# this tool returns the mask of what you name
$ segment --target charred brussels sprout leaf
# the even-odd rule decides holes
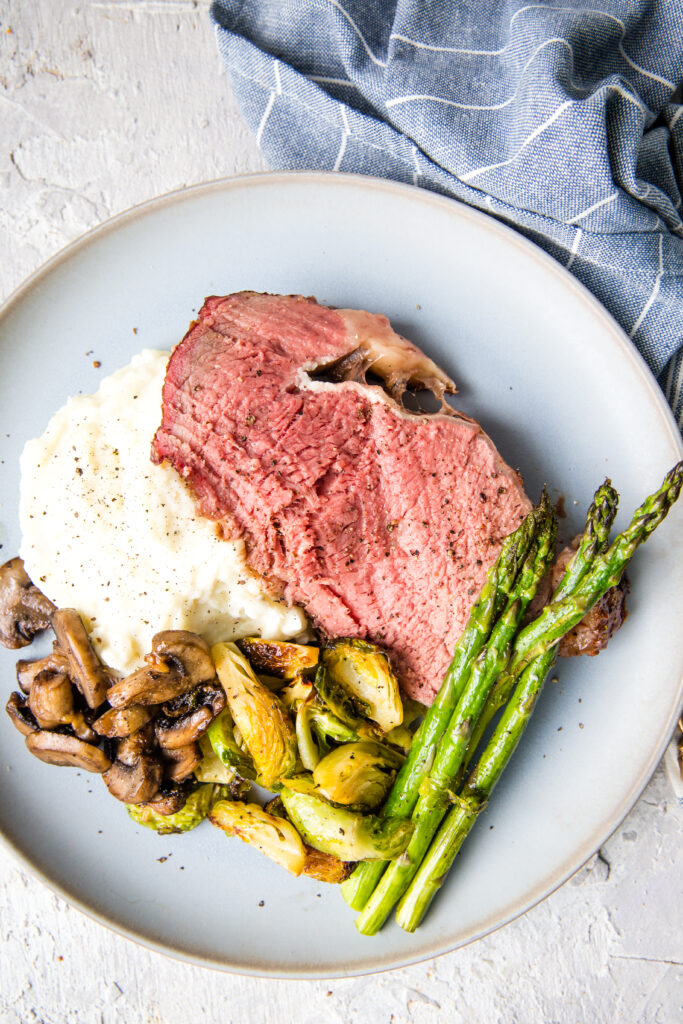
[[[266,640],[256,637],[237,640],[237,646],[247,658],[256,673],[263,674],[288,680],[293,679],[301,673],[314,670],[318,662],[319,649],[315,647],[281,641]]]
[[[412,822],[391,817],[381,818],[371,815],[365,815],[332,806],[316,796],[295,792],[285,787],[280,795],[289,817],[306,843],[321,852],[331,854],[344,861],[372,860],[376,859],[387,860],[400,856],[405,850],[413,830]]]
[[[310,718],[312,730],[321,745],[331,743],[347,743],[356,741],[360,738],[358,732],[348,726],[330,711],[328,711],[320,699],[316,698],[311,704]]]
[[[202,822],[209,812],[217,788],[212,784],[201,785],[190,794],[181,810],[169,815],[163,815],[153,810],[146,804],[125,804],[129,815],[137,824],[154,830],[159,834],[183,833],[193,829]]]
[[[256,848],[296,876],[302,873],[306,860],[306,854],[303,842],[293,825],[286,819],[269,813],[256,804],[233,803],[229,801],[221,800],[214,805],[209,816],[211,823],[228,834],[237,837]]]
[[[217,758],[227,770],[233,770],[243,778],[252,780],[256,779],[256,771],[250,756],[242,750],[235,739],[234,730],[234,724],[230,711],[226,708],[211,724],[207,732],[206,737],[213,751]],[[204,745],[201,750],[205,753],[206,749]]]
[[[348,878],[355,865],[351,862],[345,862],[334,856],[317,850],[310,846],[305,845],[306,858],[302,874],[329,884],[340,884]]]
[[[252,758],[260,780],[264,786],[270,787],[281,777],[291,772],[296,764],[296,737],[293,724],[283,703],[259,682],[246,659],[232,642],[214,645],[212,652],[219,679],[225,690],[230,712]]]
[[[337,804],[355,806],[370,810],[376,808],[384,801],[403,758],[396,752],[376,742],[370,741],[361,741],[340,746],[324,757],[313,770],[313,779],[322,796]]]
[[[392,671],[386,654],[373,644],[357,639],[339,639],[329,642],[322,654],[322,662],[331,681],[345,692],[358,711],[378,724],[381,730],[385,733],[400,725],[403,719],[403,707],[396,678]],[[330,705],[335,713],[350,725],[356,724]]]
[[[364,716],[364,712],[360,710],[351,696],[331,674],[323,663],[320,663],[316,673],[314,685],[320,700],[344,726],[356,733],[365,729],[369,725]]]
[[[304,702],[299,706],[296,716],[296,734],[299,756],[304,768],[310,771],[314,770],[320,759],[320,754],[312,735],[311,708],[311,702]]]

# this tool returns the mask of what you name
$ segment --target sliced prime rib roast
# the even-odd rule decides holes
[[[287,601],[303,605],[314,625],[326,635],[367,637],[387,647],[405,693],[427,704],[433,700],[476,596],[505,536],[514,530],[531,507],[518,474],[505,463],[479,424],[448,409],[429,415],[408,413],[399,400],[405,385],[430,388],[440,397],[456,389],[450,380],[414,346],[394,333],[385,317],[324,307],[306,297],[244,293],[207,299],[198,318],[171,356],[164,385],[162,421],[153,443],[153,460],[169,462],[185,479],[202,514],[220,522],[224,535],[243,537],[251,566],[278,587]],[[312,377],[322,369],[346,378],[335,382]],[[367,370],[384,379],[384,387],[363,383]]]

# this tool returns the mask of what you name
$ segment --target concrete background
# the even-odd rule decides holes
[[[330,982],[283,982],[224,975],[174,962],[108,932],[62,902],[0,850],[0,1023],[87,1024],[186,1024],[198,1021],[225,1024],[433,1024],[591,1024],[616,1021],[668,1024],[681,1019],[683,986],[679,839],[683,812],[661,767],[631,814],[596,857],[544,903],[500,931],[461,950],[422,965],[370,977]],[[0,0],[0,299],[62,246],[103,220],[145,199],[189,184],[265,167],[241,120],[214,44],[206,0]]]

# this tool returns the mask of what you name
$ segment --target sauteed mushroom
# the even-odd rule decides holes
[[[6,712],[17,729],[25,736],[32,732],[37,731],[38,726],[30,710],[24,697],[20,693],[15,691],[10,696],[5,707]]]
[[[109,791],[117,799],[125,803],[135,804],[148,802],[157,792],[162,778],[162,769],[160,763],[153,757],[144,756],[130,765],[124,764],[117,759],[103,777]]]
[[[157,718],[155,725],[155,732],[158,742],[163,748],[172,750],[187,746],[197,740],[207,729],[214,717],[211,707],[202,707],[189,714],[175,719],[170,719],[163,717]]]
[[[156,666],[149,665],[141,667],[123,679],[115,683],[108,691],[107,698],[113,708],[124,709],[134,705],[156,705],[173,698],[192,688],[193,683],[182,677],[174,666],[161,662]]]
[[[28,705],[41,729],[54,729],[61,725],[70,725],[77,737],[88,742],[95,742],[98,738],[86,721],[83,713],[74,707],[74,691],[69,678],[65,673],[48,668],[38,672],[32,681],[28,700]]]
[[[101,749],[71,735],[42,730],[29,733],[25,741],[27,749],[41,760],[49,764],[60,766],[71,766],[102,774],[110,768],[111,761]]]
[[[186,702],[194,708],[185,714],[176,717],[158,716],[155,722],[155,734],[160,745],[167,749],[177,749],[198,740],[207,729],[211,722],[226,706],[225,692],[221,689],[209,686],[200,686],[187,696],[193,699]]]
[[[175,749],[163,749],[165,775],[173,781],[179,783],[184,781],[191,775],[201,762],[201,753],[198,743],[194,743]]]
[[[31,685],[36,675],[40,672],[46,670],[68,674],[68,662],[66,657],[56,646],[53,651],[45,657],[35,660],[20,659],[17,663],[16,668],[17,680],[22,691],[27,694],[30,692]]]
[[[123,709],[111,709],[103,714],[93,722],[93,728],[96,733],[107,738],[119,738],[126,737],[144,727],[152,718],[155,710],[136,705],[132,705]]]
[[[116,759],[103,777],[108,789],[113,796],[125,803],[137,804],[149,802],[158,792],[162,779],[163,770],[160,760],[152,753],[153,735],[151,728],[146,726],[120,741],[117,746]]]
[[[183,808],[187,800],[187,794],[181,786],[172,783],[164,782],[155,798],[148,802],[146,806],[155,813],[163,816],[175,814]]]
[[[22,559],[15,557],[0,567],[0,641],[4,646],[14,649],[23,647],[31,643],[36,633],[48,628],[55,607],[32,582],[25,571]]]
[[[181,717],[192,712],[202,705],[210,705],[215,715],[221,714],[226,705],[226,696],[223,687],[217,682],[206,684],[197,687],[193,690],[163,704],[161,710],[164,716],[171,718]]]
[[[153,655],[176,663],[179,667],[182,675],[192,679],[193,687],[212,681],[216,676],[216,670],[207,643],[197,634],[184,630],[168,630],[157,633],[153,638],[152,643]]]
[[[111,687],[107,695],[110,704],[117,708],[126,708],[132,704],[155,705],[176,699],[215,678],[215,668],[206,643],[198,636],[188,631],[165,631],[155,635],[152,642],[152,653],[147,657],[148,663]]]
[[[48,669],[37,673],[32,682],[28,701],[28,705],[40,728],[49,730],[63,724],[67,723],[73,712],[73,693],[70,681],[64,673],[56,673]]]
[[[106,699],[109,680],[106,672],[90,643],[87,632],[78,612],[73,609],[59,609],[52,615],[52,625],[60,648],[67,658],[70,678],[82,693],[91,709],[97,708]]]

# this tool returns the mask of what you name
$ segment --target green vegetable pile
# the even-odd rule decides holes
[[[280,795],[266,806],[219,799],[207,814],[212,824],[260,849],[295,875],[310,874],[327,881],[343,881],[356,861],[388,860],[404,852],[414,828],[405,817],[374,813],[382,806],[413,737],[409,726],[425,709],[411,701],[405,708],[386,654],[373,644],[357,639],[338,639],[317,647],[251,639],[217,644],[211,650],[217,673],[226,694],[228,707],[210,725],[204,745],[209,764],[215,759],[231,773]]]
[[[561,640],[621,578],[633,554],[666,516],[683,486],[683,461],[673,468],[660,487],[636,511],[628,528],[608,542],[619,497],[608,480],[596,491],[579,544],[551,598],[537,617],[528,623],[528,608],[555,558],[556,522],[547,494],[503,544],[498,560],[490,569],[433,706],[428,709],[402,698],[385,652],[366,641],[342,638],[317,646],[251,639],[215,645],[210,652],[228,703],[201,738],[202,761],[194,773],[199,786],[177,815],[155,815],[141,806],[128,808],[137,822],[164,831],[186,831],[207,816],[213,825],[259,849],[291,872],[340,884],[345,901],[360,914],[356,923],[361,934],[375,935],[395,908],[399,926],[412,932],[421,922],[467,836],[487,802],[526,728]],[[252,782],[278,795],[263,806],[250,800]]]
[[[403,855],[385,863],[361,863],[341,888],[351,908],[361,911],[356,923],[361,934],[374,935],[397,906],[396,922],[408,932],[418,927],[466,838],[514,752],[530,718],[547,675],[555,660],[559,642],[610,588],[618,584],[633,554],[665,517],[682,490],[683,461],[668,473],[659,489],[637,509],[628,528],[609,544],[609,534],[617,509],[618,495],[608,480],[598,489],[587,515],[586,525],[577,550],[549,603],[535,620],[520,629],[523,615],[553,554],[555,522],[546,497],[506,541],[474,607],[436,700],[425,717],[381,813],[412,821],[413,834]],[[480,744],[487,726],[500,708],[504,709],[488,742]]]

